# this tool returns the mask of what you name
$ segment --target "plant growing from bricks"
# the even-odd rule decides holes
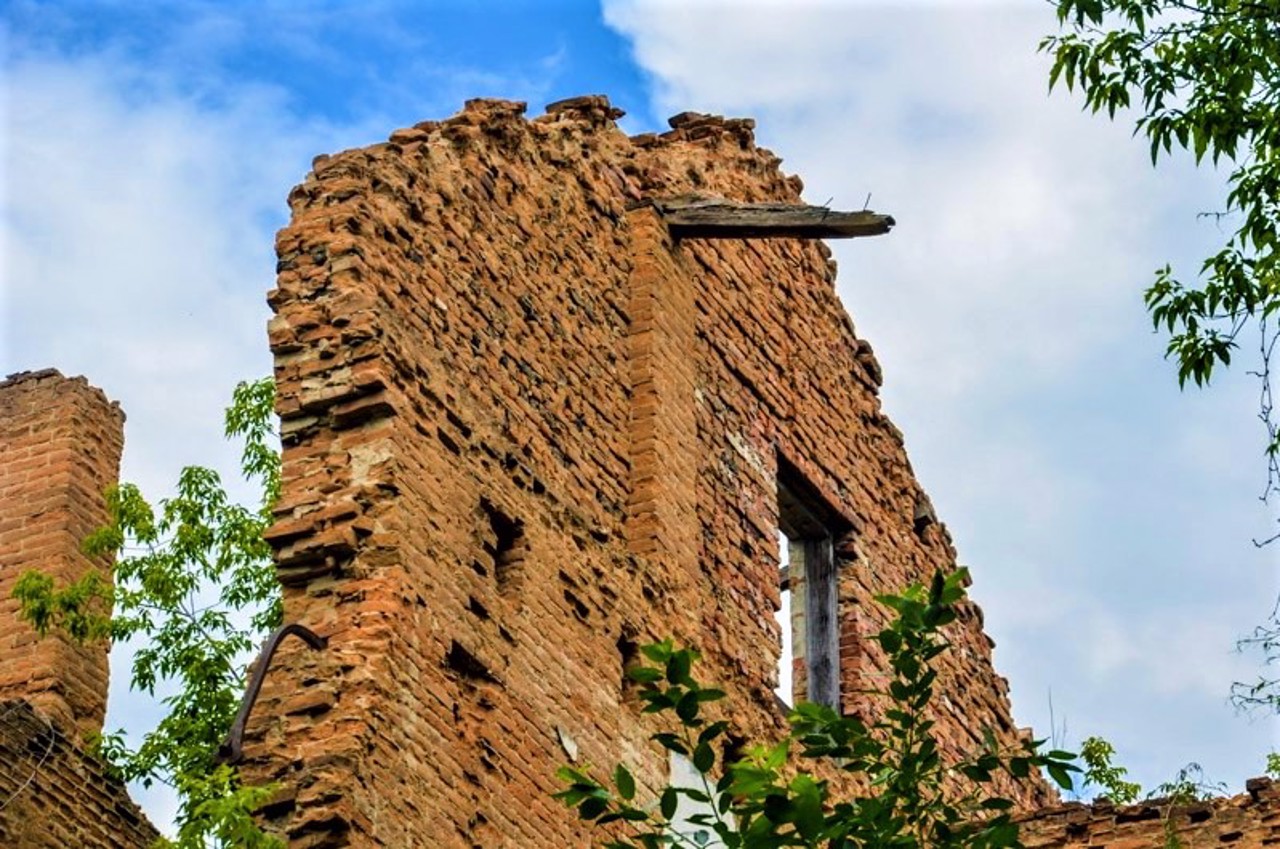
[[[887,687],[868,693],[883,702],[882,718],[869,724],[821,705],[803,702],[789,713],[790,733],[776,745],[754,747],[745,757],[724,763],[716,741],[730,731],[726,721],[709,721],[703,714],[704,705],[723,699],[724,691],[704,686],[691,674],[700,654],[667,641],[641,648],[650,663],[633,667],[627,674],[639,684],[645,712],[674,715],[675,728],[651,736],[661,747],[692,761],[702,786],[662,788],[653,803],[644,803],[628,767],[617,765],[607,785],[581,769],[565,766],[557,774],[568,787],[554,795],[585,820],[630,830],[629,836],[604,841],[606,849],[655,849],[666,846],[759,849],[778,847],[958,847],[988,849],[1021,846],[1010,812],[1015,803],[989,790],[994,775],[1003,772],[1020,780],[1043,768],[1060,787],[1070,789],[1074,755],[1063,751],[1039,752],[1042,741],[1031,741],[1014,750],[1002,750],[988,731],[981,752],[948,764],[940,754],[929,713],[936,675],[931,662],[949,647],[940,630],[955,620],[967,573],[962,568],[946,577],[939,571],[928,586],[915,584],[899,594],[878,597],[896,616],[875,638],[889,659],[891,674]],[[801,759],[830,759],[843,771],[864,778],[868,791],[849,799],[837,798],[828,780],[815,777],[791,756],[797,749]],[[698,806],[698,812],[682,816],[682,799]]]

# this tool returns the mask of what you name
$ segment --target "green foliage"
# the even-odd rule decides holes
[[[1280,44],[1274,25],[1280,14],[1280,0],[1054,0],[1064,33],[1044,39],[1040,48],[1053,56],[1049,87],[1062,83],[1081,92],[1086,109],[1114,116],[1118,110],[1136,109],[1136,132],[1147,137],[1153,164],[1177,148],[1229,168],[1225,209],[1210,216],[1230,224],[1225,245],[1203,261],[1197,282],[1186,282],[1166,266],[1158,271],[1144,298],[1155,326],[1170,334],[1166,354],[1177,363],[1179,383],[1207,384],[1217,366],[1228,366],[1245,328],[1257,328],[1261,339],[1262,416],[1268,427],[1269,493],[1280,484],[1280,434],[1272,417],[1269,364],[1276,342],[1274,315],[1280,307]]]
[[[1265,771],[1267,775],[1273,778],[1280,778],[1280,753],[1274,751],[1267,753]]]
[[[1107,741],[1098,737],[1090,737],[1082,742],[1080,756],[1085,765],[1083,776],[1084,785],[1100,788],[1111,801],[1119,806],[1134,803],[1139,797],[1142,791],[1141,784],[1125,780],[1128,770],[1112,763],[1115,752],[1113,746]]]
[[[262,540],[280,487],[280,461],[273,426],[274,389],[270,378],[237,386],[225,419],[225,435],[245,441],[241,461],[244,477],[262,487],[261,503],[251,508],[232,502],[215,471],[194,465],[181,470],[174,496],[153,507],[134,484],[123,483],[107,491],[109,523],[92,534],[82,546],[91,555],[117,553],[113,584],[94,571],[67,586],[58,586],[46,575],[29,571],[15,584],[23,615],[41,634],[59,629],[78,641],[138,639],[140,645],[132,664],[132,688],[154,696],[159,688],[167,713],[134,749],[119,730],[94,740],[96,750],[123,780],[173,785],[181,800],[176,847],[195,849],[208,846],[267,847],[280,843],[258,830],[249,813],[271,793],[271,788],[241,786],[233,768],[217,764],[214,757],[234,718],[245,683],[246,664],[251,651],[281,619],[281,599],[267,544]]]
[[[1164,838],[1164,849],[1184,849],[1184,844],[1178,836],[1175,827],[1175,815],[1179,808],[1226,793],[1226,784],[1211,782],[1205,778],[1202,768],[1199,764],[1192,762],[1181,768],[1173,779],[1160,785],[1149,794],[1149,798],[1160,800],[1166,807],[1162,818]]]
[[[1153,799],[1163,799],[1176,806],[1185,805],[1206,800],[1226,792],[1226,784],[1208,780],[1199,764],[1192,762],[1181,768],[1172,780],[1162,783],[1153,790],[1149,796]]]
[[[875,637],[887,655],[892,675],[885,689],[870,692],[883,703],[882,718],[869,725],[820,705],[801,703],[789,714],[790,735],[775,746],[755,746],[744,757],[725,762],[716,742],[730,730],[726,722],[705,717],[704,707],[725,697],[723,691],[702,686],[692,673],[699,654],[669,641],[641,648],[649,663],[627,671],[638,682],[645,712],[673,715],[674,728],[651,737],[663,748],[689,759],[700,776],[700,787],[665,787],[653,801],[639,802],[635,780],[624,765],[614,768],[610,787],[590,775],[590,770],[564,767],[557,774],[567,787],[555,796],[596,825],[622,824],[627,836],[602,843],[608,849],[719,846],[735,849],[820,846],[835,849],[918,847],[990,849],[1019,846],[1017,830],[1008,813],[1013,804],[989,789],[999,773],[1022,779],[1043,768],[1061,787],[1070,788],[1073,754],[1057,751],[1039,753],[1040,741],[1002,752],[989,731],[982,752],[949,764],[940,752],[928,711],[937,678],[931,662],[949,646],[939,632],[955,619],[967,574],[962,570],[878,599],[896,613],[893,622]],[[791,756],[795,749],[801,759],[823,759],[827,766],[862,777],[869,790],[855,799],[833,798],[828,781],[816,777]],[[698,813],[680,816],[682,798],[697,806]]]

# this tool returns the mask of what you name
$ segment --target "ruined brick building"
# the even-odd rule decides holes
[[[791,597],[793,697],[819,699],[852,713],[874,710],[858,693],[883,665],[869,641],[886,614],[871,598],[956,565],[950,538],[913,475],[900,433],[879,408],[880,366],[837,299],[830,253],[816,237],[884,233],[892,220],[871,213],[837,214],[803,207],[800,181],[779,171],[779,159],[754,143],[752,122],[684,113],[666,134],[629,137],[613,123],[620,113],[600,96],[567,100],[528,120],[520,103],[472,100],[458,116],[393,133],[388,142],[323,158],[289,197],[293,218],[277,238],[278,278],[270,330],[284,446],[284,489],[270,537],[285,595],[285,618],[320,635],[321,649],[286,640],[269,661],[236,758],[247,775],[283,788],[261,817],[293,847],[563,847],[588,845],[591,833],[550,797],[558,764],[632,764],[645,793],[666,783],[672,769],[622,672],[643,643],[670,637],[703,651],[702,677],[729,690],[727,709],[741,739],[770,739],[786,726],[775,691],[782,641],[775,615],[785,586]],[[948,755],[978,747],[986,728],[1007,745],[1020,739],[977,607],[967,603],[942,662],[936,726]],[[1164,816],[1075,807],[1044,809],[1026,830],[1029,846],[1159,846]],[[1225,800],[1175,824],[1218,845],[1255,846],[1279,837],[1270,785],[1259,782],[1248,797]],[[1046,784],[1038,780],[1004,787],[1027,812],[1057,804]],[[698,217],[711,206],[747,215],[728,225]],[[783,571],[779,536],[791,553]]]

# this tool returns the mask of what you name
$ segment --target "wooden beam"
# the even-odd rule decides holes
[[[652,201],[653,205],[663,218],[673,238],[784,238],[819,239],[850,238],[886,234],[895,224],[893,217],[864,210],[853,212],[834,211],[826,207],[797,204],[769,203],[737,203],[720,199],[682,197]]]

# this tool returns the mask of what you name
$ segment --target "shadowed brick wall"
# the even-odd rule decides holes
[[[316,159],[313,172],[291,194],[292,221],[277,237],[278,275],[270,327],[284,437],[284,492],[271,538],[285,592],[285,617],[329,637],[328,649],[314,653],[292,641],[278,654],[250,724],[246,769],[284,787],[263,817],[295,846],[581,847],[588,835],[549,795],[558,763],[633,763],[646,793],[665,782],[668,768],[622,672],[640,644],[670,636],[703,650],[702,676],[728,689],[731,718],[749,739],[768,739],[785,726],[773,691],[779,654],[778,478],[793,477],[846,528],[837,540],[844,708],[868,712],[856,690],[876,681],[882,660],[864,641],[885,618],[871,596],[954,567],[954,548],[910,470],[901,434],[879,408],[880,368],[834,293],[835,269],[823,244],[789,239],[674,243],[648,200],[698,192],[740,201],[799,202],[800,181],[779,171],[779,158],[755,145],[750,121],[678,115],[669,134],[627,137],[604,98],[579,98],[527,120],[519,103],[474,100],[456,117],[395,132],[387,143]],[[1018,738],[977,607],[969,605],[953,631],[937,698],[939,734],[950,753],[979,746],[984,726],[1007,744]],[[1027,807],[1053,799],[1042,782],[1009,789]]]

